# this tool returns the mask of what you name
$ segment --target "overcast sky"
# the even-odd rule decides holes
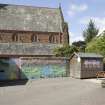
[[[83,40],[82,33],[90,19],[93,19],[95,22],[98,28],[100,28],[100,32],[101,31],[105,29],[105,0],[0,0],[0,3],[11,4],[16,4],[27,5],[48,7],[59,7],[59,3],[61,3],[64,16],[66,22],[67,21],[69,25],[70,40],[71,42],[81,40]]]

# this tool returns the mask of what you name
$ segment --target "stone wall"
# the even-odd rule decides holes
[[[53,52],[54,48],[58,47],[62,47],[62,45],[60,44],[53,44],[49,43],[49,44],[44,43],[46,44],[38,43],[0,43],[0,55],[1,57],[5,56],[3,57],[8,56],[6,57],[11,56],[28,56],[26,55],[31,56],[37,56],[35,55],[39,56],[43,55],[44,56],[54,55],[54,50]]]
[[[68,63],[66,58],[22,58],[21,61],[21,67],[22,71],[21,75],[22,73],[21,78],[23,79],[27,77],[28,79],[43,78],[48,78],[59,77],[63,77],[67,76],[68,67],[67,69],[67,67]]]
[[[46,78],[63,77],[68,76],[67,74],[69,70],[68,67],[69,63],[67,58],[62,58],[46,57],[24,57],[20,58],[0,58],[0,80],[9,80],[26,79],[31,79]]]
[[[0,31],[0,43],[7,43],[12,42],[27,43],[31,43],[34,41],[32,40],[33,36],[33,35],[37,36],[37,40],[33,42],[35,42],[46,43],[59,43],[57,44],[63,43],[63,39],[61,38],[63,38],[61,33],[49,33],[45,32],[47,33],[43,32],[24,32],[20,31],[22,32],[14,31]],[[54,37],[54,40],[51,42],[50,42],[49,37],[52,36]],[[14,38],[14,36],[17,37],[17,40],[14,40],[13,36]]]

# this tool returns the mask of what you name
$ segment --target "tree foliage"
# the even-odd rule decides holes
[[[90,19],[89,25],[88,23],[87,30],[86,28],[83,32],[83,36],[86,43],[90,42],[95,36],[96,38],[97,33],[98,35],[99,30],[100,29],[96,28],[95,24],[92,19],[91,21]]]
[[[105,33],[104,33],[99,37],[94,38],[91,42],[87,44],[86,51],[89,52],[93,52],[101,54],[104,56],[105,56]]]
[[[0,9],[6,9],[6,6],[9,6],[6,4],[0,4]]]
[[[85,49],[86,45],[85,41],[76,41],[71,44],[76,47],[78,47],[76,48],[80,51],[78,52],[85,52]]]
[[[71,45],[73,46],[65,45],[63,47],[59,47],[54,49],[54,52],[56,56],[65,57],[71,57],[69,56],[75,52],[78,52],[78,50],[75,46]]]

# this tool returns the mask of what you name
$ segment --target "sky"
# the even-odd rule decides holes
[[[69,27],[70,43],[74,42],[75,41],[83,40],[83,29],[84,31],[87,27],[87,25],[90,19],[94,19],[93,20],[95,23],[98,29],[99,27],[100,31],[100,34],[105,28],[105,0],[0,0],[0,3],[8,4],[12,4],[27,5],[32,6],[47,7],[51,7],[58,8],[60,3],[61,5],[65,21],[68,23]]]

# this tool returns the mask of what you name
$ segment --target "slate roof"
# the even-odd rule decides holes
[[[17,30],[28,31],[49,32],[62,32],[62,21],[63,21],[61,12],[59,8],[55,8],[39,7],[26,6],[18,5],[12,5],[4,4],[0,4],[0,30]]]
[[[103,58],[103,56],[99,54],[93,53],[83,53],[79,52],[81,53],[75,53],[76,55],[82,58]]]
[[[53,50],[54,48],[62,46],[63,45],[55,44],[48,44],[34,43],[0,43],[0,55],[11,55],[9,56],[14,55],[18,55],[16,56],[21,55],[25,55],[23,56],[28,55],[34,55],[32,56],[37,55],[54,55]]]

